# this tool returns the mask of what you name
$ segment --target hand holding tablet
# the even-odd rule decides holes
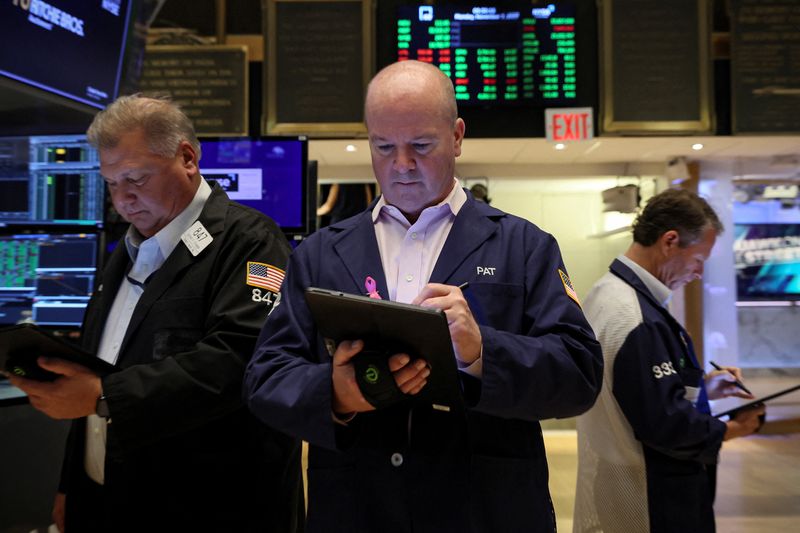
[[[446,411],[460,407],[462,402],[459,378],[445,314],[439,310],[317,288],[308,288],[306,292],[306,299],[321,335],[338,343],[343,341],[364,340],[363,351],[352,356],[356,380],[362,393],[371,405],[380,408],[402,401],[424,402],[439,410]],[[396,353],[409,355],[409,364],[413,365],[421,358],[427,363],[427,369],[409,368],[410,373],[420,375],[429,370],[424,387],[416,394],[405,394],[397,388],[388,362]]]

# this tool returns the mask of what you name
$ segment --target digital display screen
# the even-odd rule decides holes
[[[202,153],[200,163],[201,173],[206,180],[217,182],[226,192],[231,200],[254,208],[270,217],[287,233],[307,233],[307,137],[293,137],[223,138],[201,139]]]
[[[0,189],[0,225],[101,225],[104,217],[105,199],[105,185],[99,173],[99,157],[96,150],[89,145],[84,135],[59,135],[61,136],[0,137]]]
[[[734,251],[737,286],[737,299],[741,301],[754,300],[800,300],[800,224],[763,224],[735,224],[734,229]]]
[[[576,27],[576,11],[574,5],[555,4],[532,6],[528,3],[520,3],[515,7],[481,5],[406,5],[398,7],[397,29],[397,60],[414,59],[436,65],[452,79],[459,104],[518,103],[524,104],[569,105],[577,101]]]
[[[98,250],[97,236],[93,234],[19,234],[0,236],[0,324],[9,325],[24,322],[33,322],[41,325],[63,327],[77,327],[81,325],[87,304],[93,291],[97,266]]]
[[[101,109],[115,99],[118,93],[132,0],[96,0],[91,2],[59,0],[5,0],[0,5],[0,33],[5,44],[0,49],[0,74],[29,85]]]

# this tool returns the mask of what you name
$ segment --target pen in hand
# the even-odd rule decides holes
[[[738,387],[743,391],[751,395],[752,397],[752,392],[739,380],[735,378],[734,384]],[[723,371],[728,371],[723,368],[713,361],[708,361],[716,370]]]
[[[465,282],[457,286],[462,291],[466,290],[469,286],[469,282]]]

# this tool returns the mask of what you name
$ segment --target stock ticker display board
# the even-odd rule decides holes
[[[459,7],[448,5],[399,6],[397,20],[397,60],[414,59],[435,64],[453,80],[459,105],[507,103],[512,104],[569,105],[577,102],[576,33],[575,7],[568,4],[534,7],[521,3],[518,7]]]

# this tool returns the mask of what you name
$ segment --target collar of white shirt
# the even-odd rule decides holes
[[[617,259],[630,268],[641,280],[656,299],[666,308],[672,295],[672,291],[652,274],[633,260],[624,255],[620,255]]]
[[[436,205],[425,208],[420,215],[421,218],[423,213],[433,211],[438,211],[446,207],[456,216],[467,200],[467,196],[463,189],[460,185],[458,179],[453,178],[453,186],[448,196]],[[412,225],[401,212],[394,206],[386,202],[384,194],[382,194],[371,213],[373,223],[378,222],[381,212],[383,211],[400,222],[407,228]]]
[[[152,237],[157,241],[160,253],[160,264],[171,254],[180,241],[183,233],[188,230],[199,217],[211,193],[211,187],[202,176],[201,182],[190,204],[177,216],[169,223]],[[131,224],[125,237],[125,244],[132,261],[135,262],[140,248],[146,240]],[[159,268],[159,263],[153,270]]]

